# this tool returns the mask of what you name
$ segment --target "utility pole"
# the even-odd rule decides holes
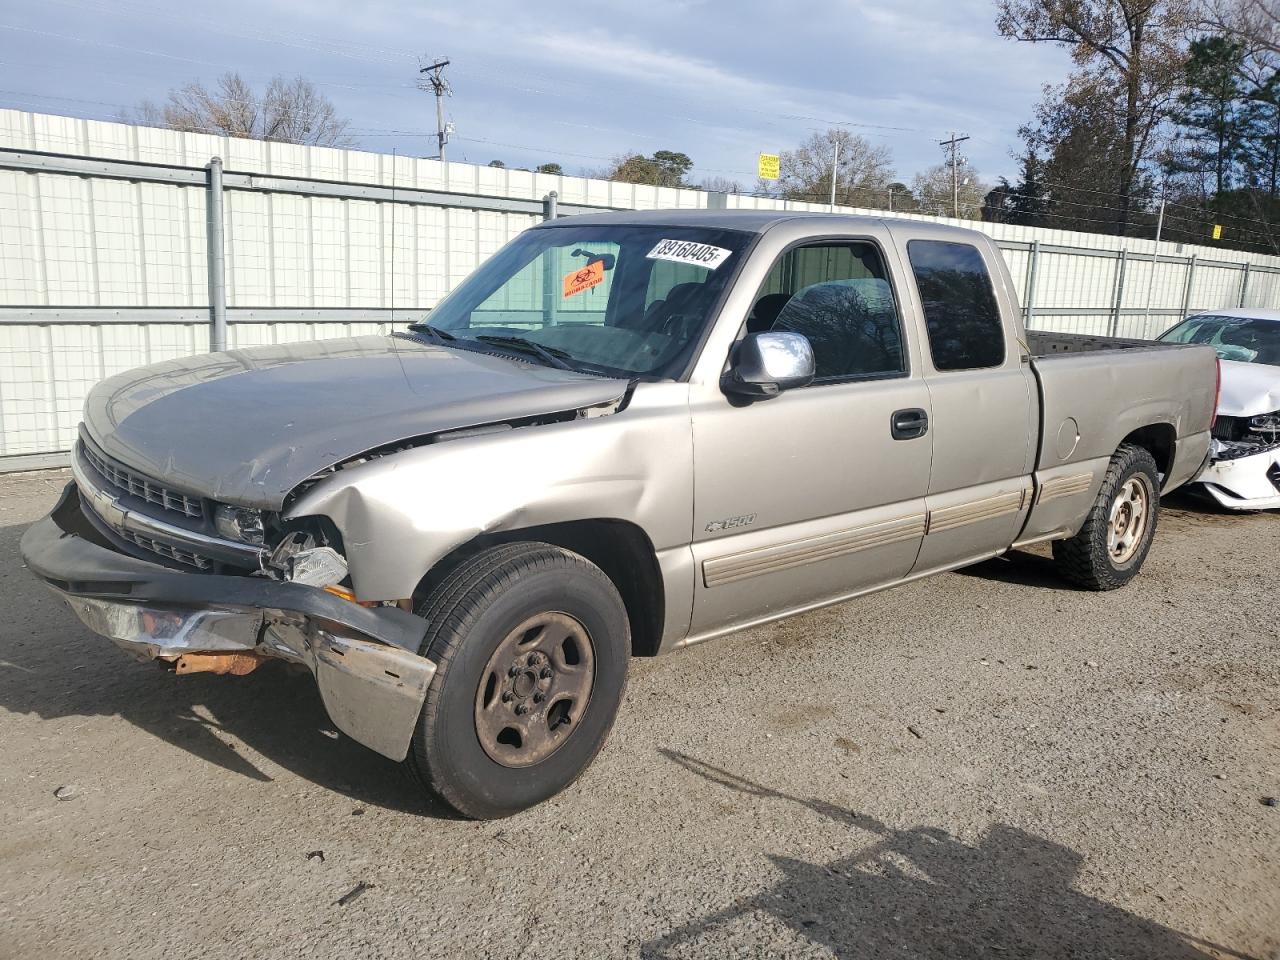
[[[834,152],[832,164],[832,177],[830,195],[830,203],[829,212],[835,213],[836,193],[836,189],[838,177],[838,168],[841,142],[836,138],[834,145]]]
[[[1162,236],[1163,223],[1165,215],[1166,200],[1163,189],[1160,203],[1155,238],[1155,246],[1152,256],[1147,295],[1146,306],[1144,314],[1144,324],[1143,337],[1149,336],[1148,330],[1156,271],[1159,259],[1159,246]]]
[[[420,82],[420,89],[430,89],[434,92],[436,99],[437,134],[438,146],[438,158],[441,162],[445,161],[445,146],[448,140],[449,131],[446,126],[444,118],[443,98],[447,93],[451,93],[448,83],[443,76],[443,71],[451,62],[447,59],[442,59],[420,68],[420,74],[429,74],[427,81],[428,86],[423,86]]]
[[[960,143],[970,139],[969,135],[959,136],[953,131],[947,141],[940,141],[940,145],[949,151],[949,161],[952,171],[953,217],[959,218],[959,188],[958,166],[959,160],[958,147]]]

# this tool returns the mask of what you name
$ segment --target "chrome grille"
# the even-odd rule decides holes
[[[141,474],[129,469],[101,452],[86,439],[82,438],[81,447],[85,458],[96,471],[116,489],[190,518],[203,520],[205,515],[202,500],[172,490]]]
[[[212,559],[167,543],[129,531],[116,530],[116,534],[135,545],[169,559],[204,570],[210,569],[214,563]]]

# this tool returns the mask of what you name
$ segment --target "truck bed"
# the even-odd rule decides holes
[[[1155,410],[1173,438],[1207,434],[1214,407],[1216,354],[1209,347],[1138,340],[1028,331],[1028,344],[1033,354],[1032,367],[1040,387],[1042,444],[1038,469],[1047,469],[1063,462],[1078,462],[1109,457],[1115,450],[1117,429],[1122,437],[1131,431],[1121,428],[1131,421],[1133,430],[1150,424]],[[1058,449],[1057,439],[1074,431],[1079,435],[1078,445],[1066,456]]]
[[[1148,340],[1028,330],[1026,332],[1028,344],[1033,357],[1039,358],[1058,354],[1111,351],[1122,351],[1136,349],[1167,349],[1181,346],[1177,344],[1169,344]]]

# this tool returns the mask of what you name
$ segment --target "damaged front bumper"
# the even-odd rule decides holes
[[[51,514],[28,529],[22,537],[20,551],[28,568],[52,587],[90,629],[143,658],[172,660],[191,654],[246,654],[276,658],[305,665],[314,675],[322,700],[334,724],[351,738],[394,760],[404,760],[436,665],[417,653],[426,629],[424,620],[396,607],[363,607],[314,587],[247,576],[186,573],[130,557],[93,541],[74,482],[68,485]]]
[[[1215,439],[1211,446],[1209,463],[1195,479],[1204,492],[1224,508],[1235,510],[1263,510],[1280,508],[1280,444],[1264,444],[1245,441],[1227,441]]]

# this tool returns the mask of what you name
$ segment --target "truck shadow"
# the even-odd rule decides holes
[[[246,677],[200,675],[180,677],[152,663],[135,661],[109,642],[90,633],[61,601],[23,569],[17,546],[24,527],[0,527],[0,709],[51,719],[80,716],[119,716],[140,729],[232,773],[267,783],[274,779],[254,753],[304,779],[364,804],[437,817],[453,817],[447,809],[426,800],[411,784],[399,766],[336,732],[308,673],[295,673],[283,664],[269,663]]]
[[[1023,586],[1075,591],[1057,572],[1052,558],[1025,550],[1012,549],[1003,555],[954,571],[965,576]],[[1225,509],[1206,497],[1196,495],[1180,489],[1161,498],[1161,518],[1156,537],[1185,530],[1189,527],[1213,527],[1220,520],[1228,524],[1242,515]],[[1049,544],[1035,549],[1048,551]]]
[[[641,947],[641,957],[656,960],[692,955],[769,955],[780,952],[779,925],[841,957],[959,960],[966,958],[1127,958],[1131,960],[1248,960],[1244,954],[1190,937],[1089,896],[1073,888],[1085,858],[1068,848],[1007,825],[994,825],[973,845],[935,827],[894,829],[873,818],[815,798],[791,796],[680,753],[663,749],[663,755],[689,772],[766,807],[783,804],[802,808],[849,829],[848,855],[822,863],[768,854],[780,878],[773,886],[681,926]]]
[[[1021,550],[1011,550],[1005,554],[955,571],[961,575],[1016,585],[1063,590],[1073,590],[1057,572],[1053,559]]]

